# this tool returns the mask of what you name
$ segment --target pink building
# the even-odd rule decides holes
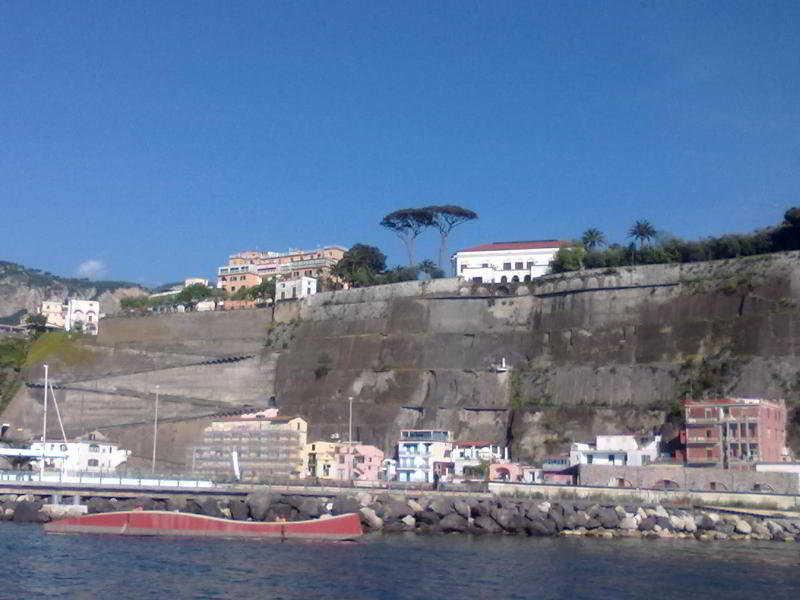
[[[374,446],[355,443],[351,445],[347,443],[335,446],[333,469],[331,473],[332,479],[347,481],[378,481],[385,453]]]
[[[516,463],[493,463],[489,465],[489,481],[536,483],[540,482],[541,476],[541,471],[533,466]]]

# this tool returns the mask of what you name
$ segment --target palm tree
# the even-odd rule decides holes
[[[595,228],[590,228],[584,232],[581,239],[584,246],[588,251],[592,251],[602,246],[606,245],[606,237],[601,231]]]
[[[645,242],[647,242],[656,237],[657,233],[656,229],[646,220],[639,221],[636,221],[632,227],[628,230],[628,236],[638,241],[640,249],[642,248]]]

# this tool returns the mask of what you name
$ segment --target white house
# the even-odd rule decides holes
[[[455,253],[453,259],[456,275],[470,281],[490,283],[523,282],[547,274],[550,270],[550,264],[561,247],[568,246],[568,242],[556,240],[545,240],[541,241],[495,242],[472,247]]]
[[[65,319],[65,330],[70,331],[77,328],[81,328],[83,332],[88,334],[97,335],[100,316],[100,305],[98,301],[71,299],[68,301]]]
[[[435,473],[442,475],[450,462],[450,452],[452,448],[451,432],[440,430],[401,430],[400,440],[397,445],[397,453],[398,457],[396,469],[398,481],[413,482],[433,482]]]
[[[305,276],[295,279],[278,281],[276,285],[276,300],[282,300],[297,299],[304,298],[317,293],[317,279],[310,277]]]
[[[130,451],[109,443],[107,438],[99,432],[92,432],[86,436],[72,441],[47,441],[45,451],[45,469],[69,472],[112,473],[121,465],[127,461]],[[42,442],[34,442],[31,446],[31,450],[38,453],[42,453]],[[31,462],[38,468],[38,461]]]
[[[621,465],[638,466],[646,465],[658,459],[661,439],[660,435],[645,439],[636,437],[632,435],[598,435],[594,444],[588,443],[573,443],[570,450],[570,466],[581,464]]]
[[[459,479],[472,476],[481,465],[488,465],[492,463],[501,463],[509,461],[508,448],[489,441],[458,441],[453,443],[449,461],[453,463],[453,476]]]

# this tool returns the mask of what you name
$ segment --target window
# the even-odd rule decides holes
[[[503,270],[511,270],[511,263],[509,262],[505,263],[503,263]]]
[[[481,283],[483,282],[483,278],[481,277],[475,277],[471,280],[477,283]]]
[[[748,433],[749,437],[756,437],[757,432],[757,428],[756,423],[748,423]]]
[[[588,456],[587,454],[587,464],[593,464],[593,455],[589,454]]]
[[[99,463],[97,459],[89,459],[87,464],[88,464],[89,467],[96,467],[100,464]]]
[[[480,266],[483,268],[489,268],[489,263],[484,263]]]
[[[523,269],[523,262],[516,262],[515,265],[515,270],[519,270]]]
[[[531,269],[535,264],[533,261],[529,261],[525,264],[527,265],[526,267],[527,269]]]
[[[60,446],[60,450],[63,452],[66,452],[68,448],[66,444],[61,444]]]
[[[99,446],[96,444],[91,444],[89,447],[89,452],[91,452],[95,453],[99,452]]]
[[[460,268],[462,272],[467,268],[467,265],[466,264],[462,264]]]

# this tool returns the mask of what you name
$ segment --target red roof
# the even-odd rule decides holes
[[[461,252],[498,251],[511,250],[518,250],[539,249],[558,248],[569,245],[570,242],[559,240],[540,240],[537,241],[494,242],[473,247],[461,250]]]

